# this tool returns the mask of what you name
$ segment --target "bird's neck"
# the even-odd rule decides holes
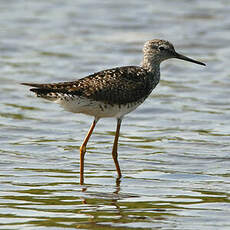
[[[144,55],[144,56],[143,60],[141,64],[142,68],[146,69],[150,74],[149,76],[151,76],[151,80],[153,88],[159,83],[160,79],[160,65],[161,61],[157,58],[148,55]]]
[[[144,69],[148,70],[148,71],[153,73],[157,71],[157,72],[160,71],[160,66],[161,60],[158,58],[154,56],[146,55],[145,54],[142,62],[141,65]]]

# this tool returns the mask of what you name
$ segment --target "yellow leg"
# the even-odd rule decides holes
[[[83,185],[84,181],[84,158],[86,150],[86,146],[95,127],[98,120],[98,119],[95,118],[85,138],[80,148],[80,184]]]
[[[117,119],[117,125],[116,132],[114,140],[113,148],[112,153],[113,158],[116,168],[118,174],[118,178],[122,177],[121,176],[121,172],[118,160],[118,157],[117,148],[119,135],[121,123],[122,120],[120,119],[121,118]]]

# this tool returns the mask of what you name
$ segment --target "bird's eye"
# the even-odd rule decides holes
[[[164,49],[165,51],[165,47],[163,46],[159,46],[159,50],[163,51]]]

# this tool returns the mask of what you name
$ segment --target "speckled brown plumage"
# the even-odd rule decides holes
[[[112,104],[125,104],[134,102],[146,97],[149,95],[158,82],[154,77],[152,73],[145,69],[141,67],[135,66],[127,66],[123,67],[119,67],[98,72],[76,81],[50,84],[43,84],[23,83],[25,84],[34,87],[30,90],[34,92],[39,96],[44,97],[53,97],[62,94],[73,96],[78,96],[85,97],[97,101],[101,101],[105,103]]]

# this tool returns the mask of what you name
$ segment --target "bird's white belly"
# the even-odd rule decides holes
[[[119,104],[113,104],[113,105],[105,103],[100,101],[96,101],[89,99],[81,97],[73,96],[75,97],[67,97],[67,96],[64,98],[60,98],[55,101],[55,102],[59,104],[66,110],[75,113],[81,113],[89,115],[100,118],[105,117],[117,117],[117,118],[121,117],[130,112],[134,110],[142,103],[143,103],[144,99],[132,103],[117,105]]]

